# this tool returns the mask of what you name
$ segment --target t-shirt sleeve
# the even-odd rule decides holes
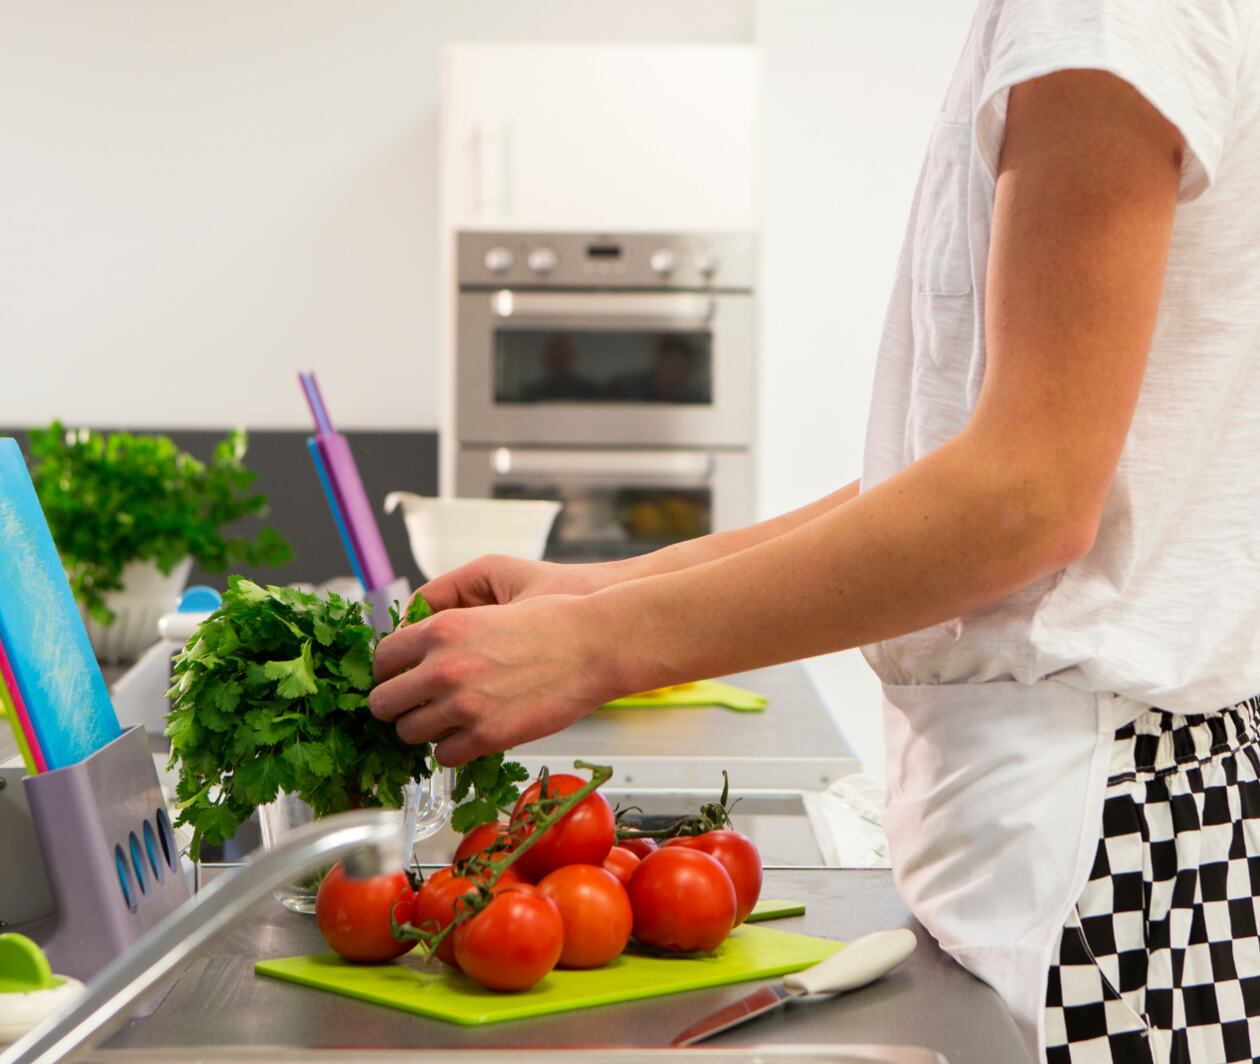
[[[977,149],[991,177],[995,179],[1003,140],[1009,92],[1013,85],[1066,68],[1108,71],[1129,83],[1180,131],[1186,144],[1178,199],[1185,203],[1202,195],[1214,179],[1231,123],[1243,43],[1243,28],[1232,0],[999,0],[975,117]]]

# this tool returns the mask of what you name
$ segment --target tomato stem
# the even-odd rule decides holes
[[[516,860],[527,851],[555,824],[613,776],[613,768],[579,760],[574,762],[574,769],[591,771],[591,779],[580,788],[565,796],[553,796],[548,791],[549,775],[545,766],[540,775],[540,791],[538,799],[523,806],[520,821],[528,826],[530,832],[514,846],[511,838],[497,840],[488,851],[493,853],[513,847],[501,857],[490,859],[481,854],[470,855],[453,868],[456,876],[485,876],[476,882],[476,891],[466,893],[455,903],[455,919],[439,932],[427,931],[406,921],[399,922],[393,910],[389,913],[394,937],[402,941],[415,940],[424,952],[431,955],[459,925],[474,916],[490,902],[493,888]]]
[[[618,822],[616,833],[617,841],[640,838],[659,839],[701,835],[709,831],[725,829],[732,825],[731,811],[740,799],[729,801],[729,777],[727,772],[722,770],[723,786],[718,801],[703,804],[696,816],[684,816],[663,828],[650,830],[622,826],[621,821],[624,816],[635,811],[642,813],[642,809],[635,806],[618,809],[616,814]]]

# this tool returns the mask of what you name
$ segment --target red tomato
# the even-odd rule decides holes
[[[433,933],[439,932],[454,920],[457,902],[466,895],[476,893],[476,883],[473,877],[456,877],[452,867],[448,866],[431,873],[415,896],[412,923],[423,930]],[[457,967],[452,933],[437,947],[436,956],[450,967]],[[513,868],[507,868],[491,891],[497,892],[511,884],[522,882]]]
[[[407,877],[401,870],[395,873],[362,879],[348,877],[339,861],[324,878],[317,893],[315,914],[318,927],[329,947],[347,960],[365,963],[380,963],[394,959],[412,949],[416,943],[395,939],[391,927],[390,914],[392,909],[399,923],[412,920],[414,895]]]
[[[430,875],[415,896],[413,924],[422,930],[434,933],[441,931],[454,920],[456,902],[465,895],[476,892],[476,885],[472,879],[454,876],[452,869],[447,866]],[[457,967],[452,934],[442,941],[436,952],[437,957],[449,966]]]
[[[508,832],[507,824],[493,823],[479,826],[464,836],[457,848],[452,861],[452,865],[467,857],[485,852],[500,838],[506,836]],[[507,849],[496,852],[496,858],[501,854],[506,855]]]
[[[519,859],[522,873],[528,878],[539,880],[554,869],[570,864],[588,864],[601,865],[613,845],[615,834],[615,818],[611,806],[599,791],[590,794],[557,823],[547,830]],[[549,776],[548,797],[572,794],[587,783],[575,775],[557,774]],[[524,831],[523,818],[525,807],[537,799],[540,793],[541,781],[535,781],[519,799],[512,813],[511,828],[515,831]]]
[[[630,838],[617,841],[616,845],[633,853],[643,859],[658,849],[658,845],[654,839],[646,838]]]
[[[633,914],[625,889],[610,871],[591,865],[574,864],[562,867],[552,872],[539,883],[538,890],[553,901],[560,913],[564,927],[563,949],[558,963],[560,967],[583,969],[600,967],[622,953],[629,939],[633,922]]]
[[[474,917],[458,926],[452,936],[457,962],[465,973],[482,985],[495,990],[524,990],[536,984],[554,968],[561,955],[564,943],[564,924],[556,905],[535,887],[525,884],[513,884],[499,890],[485,908]]]
[[[623,887],[628,883],[631,876],[640,863],[640,857],[624,847],[614,846],[609,852],[603,863],[602,867],[616,877]]]
[[[735,890],[729,875],[715,858],[687,847],[672,846],[662,848],[641,862],[627,889],[634,916],[633,935],[639,942],[667,950],[712,952],[724,941],[734,925],[736,909]]]
[[[753,909],[760,895],[763,873],[759,852],[754,843],[746,836],[733,830],[713,830],[697,836],[672,839],[665,845],[678,845],[708,854],[716,859],[728,873],[736,892],[737,904],[735,924],[739,926]]]

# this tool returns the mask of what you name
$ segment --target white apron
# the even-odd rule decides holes
[[[1011,1011],[1035,1060],[1044,1060],[1044,1000],[1053,947],[1070,910],[1087,882],[1098,840],[1114,731],[1149,708],[1124,696],[1079,690],[1052,679],[1029,685],[1014,682],[884,687],[884,722],[887,756],[887,806],[884,818],[897,888],[911,911],[957,961],[996,989]]]

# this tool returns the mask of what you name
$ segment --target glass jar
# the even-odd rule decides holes
[[[404,837],[411,839],[408,854],[416,842],[430,837],[442,829],[449,820],[453,805],[450,796],[454,783],[454,769],[439,769],[428,779],[404,786],[404,805],[397,811]],[[264,851],[274,849],[287,838],[290,833],[315,819],[312,808],[294,794],[282,793],[275,801],[257,809]],[[315,870],[274,892],[274,896],[289,910],[301,913],[314,913],[316,892],[328,868]]]

